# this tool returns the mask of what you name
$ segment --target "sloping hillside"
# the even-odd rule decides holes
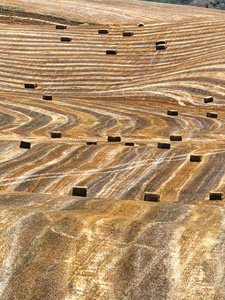
[[[203,8],[192,7],[181,5],[174,5],[162,3],[148,2],[136,0],[72,0],[74,1],[68,0],[34,0],[30,1],[24,0],[1,0],[1,6],[6,6],[17,7],[28,12],[51,15],[51,14],[81,21],[100,24],[117,24],[136,25],[140,22],[151,23],[155,22],[160,23],[165,21],[169,22],[173,20],[189,20],[196,17],[196,18],[212,20],[224,19],[224,12],[222,11]]]
[[[144,7],[137,1],[118,2],[118,18],[116,20],[112,2],[89,2],[89,8],[82,7],[82,14],[78,14],[80,6],[74,1],[74,13],[69,8],[70,2],[54,4],[57,14],[61,11],[61,4],[67,7],[63,14],[71,18],[99,24],[93,25],[84,24],[77,26],[67,25],[67,29],[55,29],[56,20],[46,20],[49,25],[33,25],[32,16],[23,26],[22,20],[9,23],[3,18],[0,27],[0,171],[0,247],[0,299],[147,299],[224,299],[224,200],[209,200],[210,191],[225,193],[225,102],[224,98],[225,66],[225,14],[221,12],[201,9],[144,3]],[[87,198],[72,196],[73,186],[87,186]],[[146,192],[160,194],[160,203],[143,201]],[[156,50],[156,44],[158,40],[165,41],[166,50]],[[202,156],[200,162],[190,162],[190,155]],[[108,142],[108,136],[121,137],[121,142]],[[30,142],[30,149],[20,148],[20,141]],[[50,7],[44,6],[38,8],[40,14],[46,13]],[[158,148],[158,143],[171,144],[169,149]],[[61,132],[61,138],[51,138],[51,132]],[[9,5],[25,7],[25,3],[14,1]],[[90,15],[90,11],[96,6],[99,14]],[[123,6],[127,6],[126,17],[120,13]],[[98,29],[107,29],[109,34],[99,34]],[[171,136],[182,137],[182,141],[172,141]],[[115,55],[107,55],[106,50],[116,50]],[[210,96],[214,99],[206,104],[203,99]],[[24,84],[34,84],[34,88],[25,88]],[[133,32],[132,36],[123,36],[126,31]],[[61,41],[62,37],[71,38],[69,42]],[[207,113],[213,113],[217,118],[207,117]],[[32,1],[29,10],[36,12]],[[139,21],[144,22],[144,26],[138,27]],[[168,114],[176,110],[178,115]]]
[[[224,208],[213,205],[193,205],[176,203],[152,204],[141,201],[124,201],[104,199],[75,200],[70,197],[61,197],[54,195],[38,195],[18,193],[1,195],[0,200],[2,223],[1,245],[2,245],[0,257],[3,262],[1,292],[1,299],[136,299],[223,299],[224,289],[223,263],[224,259]]]

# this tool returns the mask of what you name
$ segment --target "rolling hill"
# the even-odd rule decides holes
[[[8,11],[4,9],[1,15],[0,32],[0,187],[0,300],[19,299],[135,299],[224,299],[224,200],[208,200],[211,192],[225,193],[225,57],[225,12],[214,10],[165,4],[130,1],[32,1],[14,0],[1,3],[12,7]],[[72,189],[76,186],[87,187],[87,197],[73,196]],[[146,193],[160,194],[160,202],[144,201]],[[157,41],[165,42],[165,49],[156,50]],[[120,142],[108,142],[109,136],[122,138]],[[67,29],[55,29],[58,23],[67,25]],[[20,148],[21,141],[29,143],[30,148]],[[61,138],[51,138],[52,132],[61,133]],[[99,29],[107,30],[107,34],[99,34]],[[191,161],[191,154],[201,161]],[[115,51],[113,55],[107,55],[108,50]],[[31,84],[34,88],[25,88],[25,84]],[[66,37],[68,41],[60,41]]]

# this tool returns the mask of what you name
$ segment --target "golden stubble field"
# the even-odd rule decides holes
[[[0,299],[6,300],[13,299],[134,299],[224,299],[224,247],[225,237],[224,200],[209,200],[210,191],[225,193],[225,88],[225,12],[215,10],[132,1],[61,1],[40,2],[14,1],[1,4],[22,7],[34,15],[28,15],[14,12],[14,17],[1,16],[0,31],[0,245]],[[40,16],[34,13],[45,14],[52,13],[75,20],[84,20],[85,24],[71,26],[71,20],[66,19],[67,29],[56,29],[55,25],[58,21],[48,18],[35,25]],[[160,193],[160,203],[143,201],[145,192]],[[73,186],[87,186],[87,197],[72,196]],[[156,43],[159,39],[166,42],[166,50],[156,50]],[[108,142],[108,136],[121,136],[121,142]],[[199,155],[203,159],[199,162],[190,162],[190,155]],[[20,141],[30,142],[30,149],[20,148]],[[53,131],[61,132],[61,138],[50,138]],[[158,148],[158,143],[171,144],[169,149]],[[26,89],[23,84],[37,84],[35,89]],[[182,141],[170,141],[172,135],[182,137]],[[106,55],[106,50],[117,50],[117,55]],[[213,102],[204,103],[204,97],[213,96]],[[109,34],[99,34],[98,29],[107,29]],[[61,37],[69,37],[71,42],[61,42]],[[177,111],[179,115],[168,115],[168,110]],[[124,31],[133,32],[132,36],[123,36]],[[217,118],[207,117],[207,113],[217,114]],[[45,100],[42,96],[51,96],[52,100]],[[86,145],[94,141],[97,145]],[[145,24],[138,28],[140,22]]]

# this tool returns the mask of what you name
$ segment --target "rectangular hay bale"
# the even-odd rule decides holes
[[[167,115],[176,116],[178,116],[178,111],[176,110],[168,110],[167,113]]]
[[[223,198],[223,193],[221,192],[211,192],[210,195],[209,199],[212,200],[222,200]]]
[[[160,200],[160,194],[145,192],[144,197],[144,201],[159,202]]]
[[[48,95],[43,95],[43,100],[52,100],[52,96]]]
[[[166,44],[158,44],[160,45],[156,45],[156,50],[165,50],[167,48]]]
[[[61,37],[61,42],[69,42],[73,39],[72,38],[68,37]]]
[[[98,34],[108,34],[109,30],[108,32],[108,29],[99,29],[98,32]]]
[[[97,145],[97,142],[86,142],[86,145]]]
[[[202,160],[202,155],[190,155],[190,162],[201,162]]]
[[[51,138],[61,138],[61,132],[51,132]]]
[[[108,136],[108,142],[121,142],[121,137],[117,136],[116,137],[110,136]]]
[[[217,118],[218,116],[218,114],[213,112],[207,112],[207,115],[206,116],[210,118]]]
[[[214,102],[213,101],[213,97],[212,96],[208,96],[204,98],[204,103]]]
[[[29,142],[21,141],[20,144],[20,148],[29,149],[30,149],[31,145],[31,143]]]
[[[175,135],[171,135],[173,136],[170,136],[170,141],[182,141],[182,136]]]
[[[156,46],[160,45],[164,45],[168,43],[164,40],[160,40],[156,42]]]
[[[124,33],[123,31],[123,36],[133,36],[135,34],[131,31],[125,31]]]
[[[24,85],[25,88],[35,89],[37,86],[37,84],[29,83],[27,83],[25,84]]]
[[[75,186],[74,188],[73,186],[72,192],[72,196],[87,197],[87,187],[85,186]]]
[[[65,25],[56,25],[56,29],[67,29],[67,26]]]
[[[106,55],[115,55],[119,52],[117,50],[106,50]]]
[[[159,142],[158,144],[158,148],[163,149],[170,149],[170,143],[163,143]]]

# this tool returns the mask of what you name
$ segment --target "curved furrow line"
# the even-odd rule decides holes
[[[77,71],[80,78],[82,78],[81,75],[85,76],[86,73],[82,74],[80,69],[83,67],[84,71],[96,74],[96,71],[107,70],[107,63],[112,69],[107,71],[110,76],[120,65],[124,67],[123,72],[130,72],[132,69],[136,73],[146,71],[146,55],[142,55],[138,56],[134,55],[129,57],[130,61],[124,60],[124,56],[119,59],[111,60],[102,55],[98,57],[93,56],[93,61],[90,59],[86,61],[81,59],[77,60],[79,58],[76,56],[68,61],[63,62],[58,60],[58,61],[46,62],[47,58],[42,63],[39,59],[36,63],[39,67],[35,67],[35,60],[17,62],[19,63],[15,66],[15,59],[11,66],[11,62],[5,61],[5,72],[3,69],[1,74],[8,74],[10,79],[10,72],[16,76],[16,69],[17,73],[21,72],[29,77],[31,69],[40,73],[37,77],[41,79],[45,73],[48,77],[50,72],[57,70],[61,76],[65,73],[65,68],[70,76]],[[204,73],[204,66],[206,71],[215,69],[216,64],[221,68],[221,63],[223,59],[221,61],[221,53],[218,53],[218,59],[215,55],[215,49],[212,59],[210,53],[206,53],[200,61],[198,57],[191,57],[187,58],[185,54],[185,61],[180,54],[176,54],[176,58],[170,61],[168,57],[161,62],[161,56],[157,56],[160,61],[152,61],[150,65],[149,75],[153,75],[156,70],[163,72],[168,72],[172,63],[175,69],[173,74],[185,72],[180,68],[182,67],[188,70],[198,70]],[[86,66],[87,61],[91,64]],[[39,66],[41,62],[44,66]],[[190,65],[194,63],[194,68]],[[15,71],[10,70],[15,67]],[[206,64],[207,60],[211,60]],[[26,64],[31,67],[26,67]],[[137,74],[133,75],[137,77]],[[21,63],[21,68],[19,66]],[[22,63],[24,67],[22,68]]]
[[[87,160],[85,156],[84,161],[80,161],[76,163],[76,169],[71,169],[69,173],[64,177],[60,178],[56,177],[51,183],[45,191],[53,193],[60,187],[62,188],[62,194],[71,194],[72,182],[74,186],[76,185],[87,185],[89,190],[89,185],[94,181],[100,176],[102,172],[107,172],[105,173],[111,172],[111,169],[117,168],[117,165],[120,164],[121,159],[129,150],[128,148],[107,146],[95,147],[95,149],[91,149],[92,147],[90,145],[88,151],[91,151],[92,154]]]
[[[131,149],[127,156],[123,157],[120,164],[127,165],[125,168],[123,167],[116,170],[109,170],[109,172],[101,174],[97,180],[93,181],[89,187],[90,191],[94,194],[96,198],[110,198],[129,199],[125,197],[129,190],[136,184],[135,200],[137,192],[141,193],[140,192],[140,181],[147,180],[154,172],[160,164],[163,164],[163,159],[166,154],[165,152],[162,154],[157,153],[157,149],[156,151],[149,147],[144,148],[136,149]],[[154,166],[146,164],[146,166],[143,170],[144,163],[140,163],[140,161],[154,161]],[[131,182],[127,179],[130,177]]]
[[[25,182],[18,185],[17,189],[18,191],[41,192],[61,194],[71,194],[72,186],[77,184],[81,184],[91,178],[97,175],[92,173],[88,173],[88,169],[96,165],[96,162],[100,166],[108,165],[112,163],[110,157],[115,158],[116,155],[121,155],[120,149],[114,148],[106,154],[108,155],[102,156],[105,151],[100,148],[100,154],[99,151],[99,147],[93,150],[93,147],[81,146],[74,151],[68,156],[60,160],[60,164],[51,164],[51,167],[45,166],[39,171],[34,173],[30,180],[28,176],[28,178]],[[115,162],[113,160],[113,165]]]
[[[12,135],[14,130],[15,130],[23,124],[30,124],[28,123],[32,122],[32,117],[28,114],[31,112],[25,114],[23,109],[20,110],[15,104],[7,104],[5,100],[1,98],[0,103],[1,111],[2,111],[6,112],[5,117],[7,119],[7,123],[1,125],[1,129],[0,132],[5,135],[8,134],[8,135]]]
[[[16,32],[16,36],[33,39],[33,37],[44,37],[46,33],[50,33],[56,36],[61,36],[61,32],[55,30],[55,26],[43,26],[43,29],[40,33],[40,27],[33,25],[28,28],[21,27],[22,29],[12,25],[11,28],[4,29],[5,26],[1,24],[1,35],[6,38],[9,34],[14,35],[14,32]],[[187,37],[190,33],[190,35],[202,33],[202,35],[207,34],[214,34],[214,28],[218,29],[218,33],[223,33],[223,27],[225,25],[223,20],[219,20],[214,23],[205,22],[201,24],[198,20],[195,24],[199,25],[195,28],[194,21],[190,25],[186,24],[182,24],[178,22],[172,22],[180,29],[177,32],[177,36],[181,35],[185,32]],[[135,27],[131,25],[123,27],[119,26],[108,26],[109,32],[108,36],[102,36],[98,38],[105,39],[109,39],[109,37],[112,37],[117,34],[120,36],[123,31],[129,29],[136,30],[135,34],[146,34],[157,35],[162,32],[166,32],[164,33],[167,34],[174,31],[168,25],[168,23],[164,24],[160,24],[153,25],[147,25],[142,28]],[[98,37],[98,29],[102,27],[101,25],[87,27],[80,25],[82,26],[76,26],[76,33],[73,26],[68,26],[66,33],[80,35],[82,38],[84,33],[90,37],[92,37],[94,32]],[[103,28],[108,28],[105,25]]]
[[[115,119],[117,123],[113,127],[107,128],[101,134],[105,136],[118,134],[125,138],[130,136],[135,138],[141,134],[141,131],[145,131],[145,136],[148,137],[148,127],[149,129],[149,137],[158,136],[168,136],[168,132],[164,133],[164,129],[166,132],[169,128],[172,133],[176,129],[183,129],[180,125],[181,121],[177,121],[177,118],[172,118],[168,116],[162,116],[161,109],[158,113],[147,108],[144,110],[134,108],[130,108],[130,109],[126,106],[121,105],[117,107],[110,104],[106,106],[100,106],[96,104],[95,105],[88,103],[86,107],[83,101],[80,105],[91,111],[104,113],[107,116],[111,116]],[[98,130],[98,125],[93,127],[93,135],[94,131]],[[74,101],[68,100],[67,103],[73,103],[74,106]],[[160,132],[157,124],[161,124]],[[100,129],[103,130],[102,126]],[[77,104],[77,100],[75,103]],[[163,123],[165,124],[163,127]],[[155,132],[157,129],[157,133]]]
[[[2,187],[11,186],[10,191],[14,185],[18,191],[36,191],[66,194],[71,192],[72,182],[75,184],[86,184],[90,183],[90,192],[93,186],[95,190],[100,186],[100,194],[103,188],[114,193],[114,198],[125,196],[126,200],[130,192],[134,198],[139,191],[140,181],[143,185],[150,180],[146,188],[153,190],[159,188],[162,184],[162,180],[165,181],[166,176],[170,176],[187,157],[186,153],[188,149],[183,147],[173,147],[171,151],[163,151],[163,156],[158,158],[146,157],[139,163],[135,160],[131,160],[135,153],[131,151],[138,152],[134,155],[140,159],[141,153],[137,148],[125,149],[128,154],[122,152],[120,147],[111,149],[114,154],[116,150],[117,159],[118,163],[115,164],[115,156],[112,162],[113,166],[101,169],[91,170],[91,166],[95,165],[100,162],[103,157],[108,165],[109,157],[96,153],[91,149],[87,156],[87,151],[80,153],[74,159],[78,159],[79,163],[75,160],[76,169],[71,164],[71,160],[77,150],[69,150],[72,155],[68,157],[68,151],[65,151],[65,146],[61,148],[67,156],[64,155],[62,160],[57,156],[53,161],[46,158],[46,163],[40,167],[41,162],[37,161],[37,167],[30,169],[34,162],[28,163],[20,170],[28,170],[17,178],[16,174],[21,174],[21,171],[16,168],[5,177],[3,178],[1,183]],[[149,148],[144,147],[142,153],[150,155]],[[134,177],[137,177],[136,187],[132,182]],[[144,165],[148,171],[145,177],[143,170]],[[60,161],[60,166],[55,165],[56,161]],[[118,165],[128,165],[121,169]],[[159,154],[163,150],[154,150]],[[220,154],[224,157],[224,149]],[[182,182],[178,174],[179,183]],[[95,181],[96,176],[101,176]],[[152,174],[152,170],[156,170],[156,172]],[[143,197],[143,190],[140,196]],[[177,155],[180,150],[181,155]],[[218,155],[218,150],[214,155]],[[220,173],[217,177],[222,177]],[[150,164],[146,161],[150,160]],[[86,147],[82,147],[84,150]]]
[[[49,135],[50,130],[59,130],[63,131],[67,135],[70,133],[77,136],[76,132],[80,132],[79,134],[81,137],[84,130],[85,130],[87,136],[89,130],[88,127],[91,127],[91,130],[95,131],[97,126],[102,131],[102,126],[109,127],[111,121],[115,122],[117,117],[116,115],[106,111],[95,111],[81,107],[73,105],[69,105],[64,103],[57,100],[56,103],[46,105],[45,101],[41,101],[35,102],[32,96],[32,100],[26,99],[14,99],[14,102],[10,100],[13,104],[10,105],[4,104],[5,107],[11,108],[15,108],[16,112],[19,111],[23,112],[25,115],[29,116],[29,120],[26,123],[21,120],[17,120],[15,128],[14,126],[9,130],[19,134],[24,135],[25,131],[27,134],[30,132],[34,135],[41,135],[45,134]],[[99,123],[99,125],[95,125],[95,123]],[[129,122],[129,119],[126,120]],[[126,117],[122,117],[123,119]]]
[[[123,160],[124,162],[129,161],[129,165],[127,167],[117,171],[118,172],[111,172],[111,171],[107,174],[102,174],[99,179],[95,182],[88,188],[92,191],[92,189],[96,190],[100,184],[105,188],[97,190],[97,194],[95,197],[107,198],[109,197],[117,199],[143,199],[144,190],[148,189],[149,182],[153,176],[154,177],[157,172],[163,168],[168,169],[168,162],[172,161],[171,164],[175,165],[174,168],[182,162],[180,158],[171,160],[171,156],[175,155],[176,151],[176,147],[172,150],[168,151],[159,150],[155,150],[151,148],[146,147],[142,149],[135,149],[130,153],[128,157],[124,157]],[[137,159],[142,159],[144,163],[137,163]],[[150,163],[146,162],[149,160],[153,162]],[[154,188],[151,188],[151,191],[154,191]],[[131,153],[134,158],[130,157]]]
[[[76,70],[81,77],[80,71],[83,66],[85,71],[96,73],[98,69],[99,71],[107,69],[107,65],[113,68],[108,70],[108,74],[113,74],[113,72],[119,66],[123,66],[124,72],[128,72],[131,70],[138,72],[143,73],[142,69],[144,66],[146,71],[146,60],[149,59],[149,63],[147,67],[151,66],[150,74],[154,73],[156,70],[164,72],[168,72],[171,65],[175,68],[174,72],[182,72],[181,67],[189,69],[193,69],[192,63],[197,71],[197,67],[201,68],[201,72],[205,64],[207,71],[207,67],[209,64],[209,68],[214,68],[218,59],[218,64],[225,60],[221,59],[223,47],[222,44],[215,53],[215,45],[211,50],[207,49],[202,50],[201,56],[188,54],[184,52],[180,53],[181,48],[174,52],[173,56],[171,55],[172,50],[165,52],[171,54],[165,56],[160,53],[153,52],[149,48],[149,56],[146,52],[140,53],[137,49],[137,54],[132,52],[136,49],[131,48],[132,53],[120,53],[115,57],[113,59],[106,56],[105,52],[93,54],[86,52],[80,56],[73,53],[69,53],[63,58],[62,53],[49,57],[36,59],[30,55],[28,58],[9,60],[9,58],[2,58],[2,68],[1,73],[3,77],[6,73],[10,78],[10,75],[15,75],[15,80],[19,75],[19,71],[28,76],[30,75],[31,70],[38,72],[38,78],[42,78],[44,74],[49,75],[48,73],[57,70],[61,76],[65,73],[65,68],[69,73],[68,75]],[[83,56],[91,55],[89,59],[84,60]],[[208,59],[208,65],[206,63]],[[87,68],[87,62],[89,63]],[[75,68],[74,70],[70,68]]]
[[[119,114],[123,113],[126,116],[130,116],[134,117],[136,126],[121,131],[122,136],[126,137],[131,129],[132,131],[132,137],[136,137],[138,134],[138,130],[140,129],[145,132],[145,136],[148,137],[148,128],[149,126],[150,133],[149,137],[155,137],[157,136],[168,137],[176,131],[183,132],[188,132],[190,138],[194,134],[199,133],[203,134],[202,130],[203,131],[210,131],[210,134],[221,129],[221,134],[223,131],[223,127],[221,126],[221,122],[207,118],[204,116],[202,117],[198,115],[190,115],[186,112],[181,111],[179,117],[174,117],[166,115],[166,110],[158,108],[158,112],[152,111],[152,107],[148,107],[144,110],[139,107],[134,107],[130,108],[127,104],[126,105],[121,105],[117,108],[111,104],[106,106],[106,110],[110,108],[110,112],[118,110]],[[95,106],[88,104],[88,107],[95,111]],[[110,131],[117,132],[111,128]],[[136,121],[138,119],[138,124]],[[163,123],[165,124],[163,127]],[[162,115],[165,114],[165,116]]]
[[[62,144],[49,149],[48,155],[39,160],[36,164],[30,163],[25,165],[25,167],[21,166],[20,170],[16,170],[16,172],[12,172],[9,177],[7,181],[4,179],[3,185],[18,192],[23,191],[29,192],[34,190],[40,188],[40,182],[44,176],[44,179],[42,185],[42,189],[46,187],[48,184],[49,179],[61,177],[65,175],[66,171],[61,174],[59,173],[54,174],[54,172],[56,165],[63,164],[66,159],[70,160],[72,156],[76,154],[82,146],[74,146]],[[48,175],[48,170],[52,171],[53,175]]]
[[[3,180],[9,176],[11,176],[10,174],[14,171],[18,169],[21,165],[23,166],[27,164],[30,164],[31,168],[34,163],[39,161],[42,157],[44,157],[49,154],[48,153],[52,146],[47,144],[43,144],[33,145],[33,146],[30,150],[24,149],[19,149],[18,151],[19,146],[19,142],[17,145],[17,155],[12,155],[14,156],[10,157],[5,156],[3,161],[2,159],[1,163],[0,168],[1,173],[0,180]],[[0,189],[3,190],[5,189],[4,185],[5,184],[1,185]],[[15,146],[16,148],[16,143]]]
[[[7,190],[13,191],[20,182],[21,185],[21,182],[26,182],[26,178],[30,176],[27,174],[31,174],[35,171],[34,170],[43,168],[43,165],[50,165],[50,161],[54,161],[54,164],[58,159],[58,157],[62,156],[69,148],[70,150],[70,146],[66,145],[59,145],[51,146],[50,145],[43,150],[41,154],[36,160],[31,160],[27,159],[26,161],[22,161],[20,165],[17,166],[17,168],[10,168],[11,166],[10,164],[7,174],[0,179],[1,184],[4,191]]]
[[[182,190],[179,194],[177,201],[184,203],[196,203],[202,201],[208,197],[209,193],[215,189],[223,176],[224,176],[224,171],[223,167],[225,160],[225,156],[223,152],[222,154],[218,154],[209,156],[205,159],[207,160],[204,165],[200,167],[198,172],[193,173],[190,179],[185,186],[182,186]]]
[[[4,129],[4,133],[7,134],[11,135],[13,133],[15,134],[24,136],[24,135],[28,136],[32,136],[33,131],[37,130],[37,128],[45,126],[55,122],[59,122],[60,119],[64,122],[62,123],[66,122],[67,118],[66,116],[62,117],[62,115],[58,116],[55,114],[50,116],[46,114],[46,110],[38,108],[37,105],[33,110],[33,108],[29,103],[27,106],[21,103],[6,100],[1,105],[5,108],[10,109],[11,113],[17,115],[20,113],[20,118],[18,118],[6,129]],[[28,119],[25,122],[24,119]]]
[[[20,150],[18,142],[14,141],[7,141],[5,137],[3,141],[2,139],[0,142],[0,163],[4,163],[7,161],[12,161],[17,159],[18,158],[20,159],[23,154],[22,152],[21,154],[21,148]]]

